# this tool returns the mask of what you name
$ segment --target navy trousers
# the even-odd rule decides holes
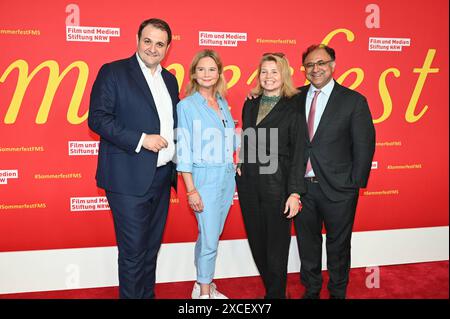
[[[121,299],[153,299],[155,296],[154,292],[157,256],[159,250],[166,221],[170,198],[171,164],[157,168],[151,187],[143,196],[135,196],[109,192],[105,192],[113,215],[118,250],[119,294]]]
[[[306,289],[306,293],[310,295],[319,295],[322,287],[322,227],[325,226],[326,232],[326,241],[327,267],[329,276],[328,289],[331,295],[340,298],[345,298],[349,279],[349,274],[351,262],[351,240],[357,202],[359,193],[357,191],[347,199],[336,202],[330,201],[325,195],[321,189],[319,183],[315,183],[307,182],[307,192],[302,198],[302,210],[294,219],[295,226],[297,234],[297,239],[301,264],[300,274],[302,283]]]

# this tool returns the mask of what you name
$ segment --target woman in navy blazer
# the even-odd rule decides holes
[[[242,114],[242,127],[241,148],[236,179],[239,197],[244,223],[253,257],[264,283],[267,299],[286,298],[287,265],[291,233],[292,218],[298,214],[300,196],[305,190],[303,178],[304,172],[304,136],[305,122],[300,111],[297,91],[292,84],[288,62],[283,53],[271,53],[263,55],[259,65],[257,78],[258,82],[252,93],[258,97],[245,101]]]

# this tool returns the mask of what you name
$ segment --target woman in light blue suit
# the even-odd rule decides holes
[[[235,192],[235,169],[233,163],[233,154],[236,148],[235,126],[225,99],[226,83],[223,76],[223,65],[217,53],[212,50],[203,50],[196,54],[190,66],[190,81],[187,87],[187,97],[178,103],[177,108],[178,122],[177,135],[177,170],[181,172],[186,186],[189,205],[194,211],[197,219],[199,232],[195,248],[195,262],[197,273],[197,280],[193,288],[192,299],[228,299],[217,290],[213,280],[219,239]]]

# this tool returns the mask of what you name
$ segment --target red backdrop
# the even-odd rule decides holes
[[[227,98],[234,118],[240,122],[242,105],[247,93],[254,85],[252,78],[262,52],[284,52],[290,61],[295,84],[299,86],[306,82],[301,69],[301,54],[309,44],[324,42],[335,48],[337,53],[335,79],[361,92],[368,98],[377,133],[377,146],[369,185],[361,193],[354,230],[359,231],[425,227],[448,225],[448,112],[449,106],[448,83],[448,0],[434,0],[432,5],[424,5],[423,1],[397,1],[379,0],[376,5],[358,0],[310,2],[294,0],[282,1],[269,5],[262,2],[232,1],[217,3],[206,1],[191,2],[138,0],[126,5],[122,2],[80,0],[73,4],[63,1],[1,1],[0,7],[0,251],[9,251],[104,246],[115,245],[112,219],[109,210],[93,210],[75,211],[70,198],[100,197],[105,195],[95,184],[96,155],[69,156],[69,141],[98,141],[98,136],[89,131],[86,120],[91,87],[98,70],[103,63],[131,56],[135,52],[137,28],[140,22],[150,17],[159,17],[169,22],[174,34],[170,51],[163,64],[178,77],[183,98],[190,61],[197,51],[206,47],[199,44],[199,31],[246,34],[246,40],[237,42],[235,46],[208,45],[219,52],[227,69],[225,74],[230,86]],[[195,218],[186,205],[185,189],[181,179],[178,194],[173,193],[164,239],[166,243],[195,241],[197,232]],[[74,40],[74,31],[67,35],[66,24],[93,28],[95,34],[100,35],[99,27],[120,29],[120,36],[110,36],[108,42],[95,42]],[[246,238],[237,199],[230,211],[222,239]]]

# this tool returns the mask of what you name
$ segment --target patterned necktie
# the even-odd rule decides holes
[[[319,90],[315,90],[314,92],[314,96],[312,101],[311,106],[308,117],[307,126],[308,124],[308,130],[310,141],[312,141],[314,134],[314,120],[316,109],[317,100],[318,96],[321,91]],[[310,159],[308,158],[307,166],[306,167],[306,171],[305,175],[307,175],[312,169],[312,167]]]

